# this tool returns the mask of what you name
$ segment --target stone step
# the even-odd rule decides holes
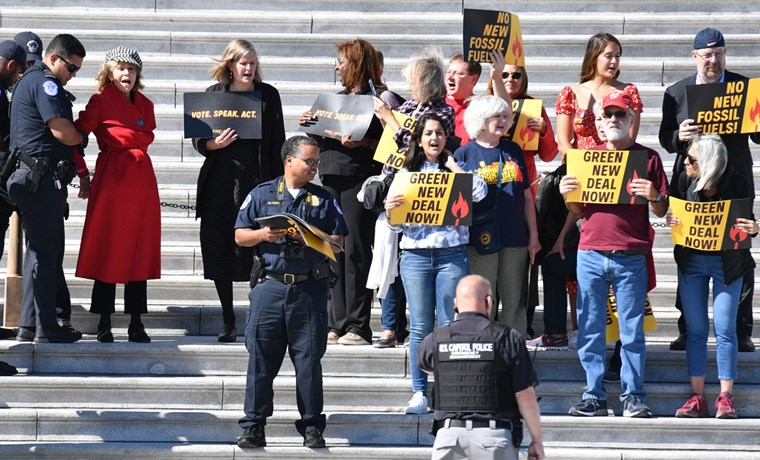
[[[168,411],[44,409],[7,409],[0,424],[5,428],[0,436],[7,442],[96,442],[153,442],[230,443],[242,432],[237,424],[239,413],[230,411]],[[607,449],[630,448],[634,442],[641,451],[646,446],[671,449],[696,449],[710,451],[760,452],[760,442],[755,435],[760,426],[758,419],[719,420],[715,419],[678,419],[671,417],[636,419],[621,417],[595,417],[583,419],[567,416],[546,415],[541,418],[545,445],[580,448],[592,445]],[[370,413],[360,414],[328,413],[325,437],[329,445],[431,446],[433,439],[429,432],[433,416]],[[302,439],[291,425],[298,415],[292,412],[276,412],[267,422],[267,440],[273,444],[301,445]],[[522,445],[527,445],[530,438],[527,431]]]
[[[20,442],[16,443],[0,443],[0,456],[11,458],[33,457],[42,459],[55,458],[100,459],[104,458],[137,460],[168,459],[212,459],[225,460],[266,457],[281,460],[299,460],[303,458],[321,458],[325,456],[342,459],[377,458],[421,460],[430,458],[431,451],[430,447],[391,447],[387,446],[335,447],[314,450],[302,447],[271,446],[256,449],[242,450],[231,444],[192,444],[176,442],[155,443],[104,442],[78,443],[74,442]],[[663,458],[675,460],[713,460],[717,454],[727,454],[725,446],[718,445],[710,446],[698,445],[702,450],[675,450],[666,445],[647,443],[647,450],[636,447],[579,447],[575,448],[545,445],[546,458],[569,460],[619,460],[623,458],[633,460],[648,460]],[[753,460],[757,458],[757,451],[747,450],[730,450],[730,458],[738,460]],[[524,443],[519,458],[526,458],[526,448]]]
[[[116,35],[109,29],[78,30],[76,35],[86,49],[103,51],[128,43],[146,53],[195,54],[217,55],[231,39],[240,37],[238,32],[145,31],[125,30]],[[274,33],[258,32],[249,34],[247,38],[257,46],[257,51],[265,56],[276,54],[304,57],[314,55],[330,56],[334,54],[336,43],[356,38],[354,33]],[[407,57],[429,47],[435,47],[448,54],[461,49],[462,40],[460,30],[444,34],[362,34],[363,38],[371,42],[389,57]],[[647,34],[623,35],[618,36],[627,56],[644,57],[660,57],[685,56],[692,49],[694,33]],[[522,34],[526,56],[555,56],[558,44],[562,45],[564,55],[583,56],[590,33],[580,34]],[[727,35],[732,51],[740,55],[750,55],[758,39],[758,34]],[[35,29],[45,44],[58,33],[57,29]],[[3,28],[9,36],[24,30],[16,27]]]
[[[328,33],[385,34],[403,33],[416,28],[423,34],[439,34],[454,33],[462,30],[462,12],[431,12],[426,15],[427,22],[424,28],[418,28],[419,23],[416,16],[406,11],[396,12],[336,11],[253,11],[249,14],[231,17],[220,10],[170,10],[103,8],[96,10],[84,8],[52,8],[48,9],[6,8],[2,10],[4,27],[33,28],[39,24],[62,29],[82,26],[78,18],[86,14],[90,20],[100,28],[118,26],[132,30],[211,32],[239,27],[244,24],[259,33],[304,33],[319,34]],[[610,12],[589,12],[569,25],[564,15],[514,11],[519,14],[522,32],[528,34],[552,34],[561,27],[564,32],[590,35],[599,29],[616,35],[670,33],[676,31],[691,32],[692,28],[684,24],[705,23],[705,15],[699,13],[647,12],[618,14],[611,18]],[[733,34],[756,32],[757,13],[741,14],[733,12],[712,14],[704,25],[729,31]]]
[[[235,343],[218,343],[216,337],[202,336],[174,336],[154,337],[150,344],[128,343],[125,336],[117,333],[115,344],[99,344],[92,335],[86,335],[84,339],[75,344],[36,344],[6,340],[0,341],[0,348],[3,352],[3,359],[17,367],[19,371],[37,374],[54,373],[101,375],[106,374],[168,376],[245,376],[248,356],[242,339]],[[405,348],[379,349],[368,347],[329,346],[323,361],[323,372],[326,377],[332,376],[389,377],[402,377],[408,374]],[[285,359],[279,375],[292,376],[294,371],[289,359]],[[130,359],[122,359],[127,353]]]
[[[0,443],[0,457],[9,458],[17,458],[32,457],[42,459],[52,458],[101,459],[105,458],[114,459],[144,460],[163,459],[204,459],[227,460],[263,457],[281,460],[299,460],[305,458],[322,458],[326,456],[339,459],[350,459],[365,458],[425,460],[430,458],[430,447],[358,446],[329,446],[324,449],[313,449],[291,446],[276,446],[276,442],[270,442],[269,446],[256,449],[244,450],[229,442],[225,444],[212,444],[173,442],[138,443],[130,442],[96,442],[12,442]]]
[[[241,412],[243,408],[246,376],[171,377],[143,376],[82,376],[61,374],[57,375],[30,375],[9,379],[3,385],[3,404],[9,408],[50,408],[93,409],[228,410]],[[402,413],[411,394],[411,380],[401,377],[374,377],[347,376],[343,377],[325,377],[323,381],[325,404],[325,410],[329,412],[365,412],[370,405],[377,412],[389,412]],[[278,376],[274,382],[275,406],[280,410],[297,410],[295,376]],[[57,393],[56,388],[66,388],[65,394]]]

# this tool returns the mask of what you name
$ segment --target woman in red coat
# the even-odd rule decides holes
[[[115,311],[115,284],[124,284],[125,313],[132,315],[127,334],[130,342],[151,342],[141,321],[141,314],[147,313],[146,280],[160,278],[161,264],[160,247],[160,205],[156,178],[147,149],[154,139],[155,120],[153,103],[140,92],[142,61],[136,51],[125,47],[118,47],[107,52],[98,80],[99,93],[92,96],[84,111],[80,112],[76,127],[86,133],[94,133],[100,150],[91,187],[76,274],[80,278],[94,279],[91,312],[100,314],[97,338],[100,342],[113,342],[110,315]]]

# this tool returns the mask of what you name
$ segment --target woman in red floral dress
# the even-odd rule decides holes
[[[557,128],[556,132],[559,151],[563,156],[570,148],[589,149],[594,148],[601,143],[596,131],[593,104],[612,92],[621,91],[630,95],[634,103],[633,107],[635,116],[630,132],[631,138],[635,140],[637,136],[643,105],[635,85],[623,83],[617,80],[620,74],[619,66],[622,47],[615,36],[605,33],[600,33],[591,37],[588,43],[581,70],[580,84],[564,87],[560,93],[556,105]]]

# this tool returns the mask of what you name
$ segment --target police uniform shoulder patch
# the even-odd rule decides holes
[[[57,96],[58,92],[58,85],[54,82],[49,80],[45,80],[42,84],[43,89],[46,94],[52,97],[53,96]]]
[[[247,195],[243,203],[240,208],[242,210],[246,208],[250,203],[252,200],[250,193],[249,195]]]
[[[342,210],[339,204],[335,198],[333,200],[334,205],[341,216],[343,214]]]

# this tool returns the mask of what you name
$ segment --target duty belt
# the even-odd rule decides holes
[[[513,426],[512,420],[471,420],[449,419],[444,419],[443,428],[465,428],[469,429],[480,428],[503,429],[511,430]]]
[[[319,280],[328,277],[330,274],[329,264],[325,263],[313,268],[309,272],[298,274],[286,273],[266,272],[265,278],[279,281],[286,284],[297,284],[312,280]]]

